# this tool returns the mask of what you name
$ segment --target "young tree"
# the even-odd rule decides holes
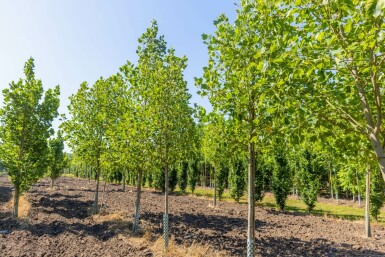
[[[223,181],[226,177],[223,175],[224,171],[223,166],[228,162],[228,158],[226,152],[226,123],[224,119],[220,113],[211,112],[204,119],[205,122],[202,129],[203,133],[202,144],[202,151],[203,157],[210,165],[212,167],[210,176],[212,175],[214,178],[214,196],[213,203],[214,209],[216,206],[217,195],[220,191],[224,192],[220,189],[223,187]]]
[[[50,177],[51,181],[51,188],[53,188],[54,182],[63,172],[65,167],[67,166],[68,162],[67,154],[64,151],[64,139],[63,139],[61,131],[58,131],[57,136],[56,138],[50,139],[48,144],[49,148],[48,157],[48,176]]]
[[[303,81],[299,82],[307,87],[302,87],[301,101],[316,114],[315,118],[327,123],[344,128],[347,133],[363,134],[371,145],[374,152],[384,180],[385,180],[385,138],[383,122],[383,111],[384,105],[382,88],[384,87],[383,72],[385,65],[385,39],[383,30],[385,13],[383,1],[374,0],[370,1],[342,1],[330,0],[324,1],[303,0],[299,1],[284,1],[284,4],[293,6],[289,15],[297,26],[297,44],[291,49],[296,49],[298,57],[293,59],[294,63],[298,64],[297,72],[292,75]]]
[[[174,49],[167,49],[167,46],[162,36],[158,36],[158,28],[156,22],[154,21],[148,31],[149,36],[145,38],[143,42],[148,42],[148,44],[154,47],[159,53],[152,55],[149,53],[153,50],[148,49],[147,54],[152,58],[153,68],[149,74],[150,83],[148,83],[143,95],[148,99],[148,107],[151,112],[151,118],[149,124],[151,138],[153,145],[154,158],[157,166],[164,168],[165,184],[165,211],[163,220],[164,238],[165,249],[168,249],[169,234],[168,217],[169,169],[179,163],[189,146],[193,124],[192,116],[193,112],[189,104],[191,96],[188,92],[187,88],[187,84],[183,76],[183,72],[186,67],[187,57],[176,57]]]
[[[3,90],[4,101],[0,113],[0,158],[14,187],[14,200],[13,213],[15,217],[18,217],[18,208],[19,198],[21,194],[29,189],[31,185],[39,179],[44,173],[47,162],[46,156],[48,151],[47,140],[53,133],[51,126],[53,119],[58,115],[59,99],[60,90],[58,85],[54,89],[50,89],[44,92],[41,80],[35,79],[34,66],[34,59],[30,58],[25,64],[24,69],[25,79],[21,79],[17,82],[11,82],[9,88]]]
[[[86,82],[82,83],[78,92],[70,97],[70,104],[68,107],[71,118],[61,125],[68,139],[69,145],[77,155],[82,157],[89,165],[95,169],[96,182],[95,195],[93,209],[95,215],[98,211],[99,180],[104,156],[108,148],[106,133],[109,127],[110,101],[113,99],[111,93],[113,80],[100,78],[91,88]]]
[[[291,64],[284,61],[289,58],[287,49],[291,49],[293,31],[291,27],[292,16],[288,20],[286,15],[289,5],[283,5],[278,1],[251,1],[241,0],[236,20],[232,25],[226,16],[222,15],[214,22],[216,29],[214,35],[203,35],[203,39],[208,46],[209,56],[208,66],[204,68],[204,74],[202,79],[197,79],[197,84],[201,87],[203,95],[207,95],[214,108],[242,123],[244,127],[242,137],[248,144],[248,158],[249,162],[248,175],[248,221],[247,244],[247,256],[254,256],[255,224],[254,174],[255,170],[256,144],[260,138],[260,132],[269,125],[269,121],[283,100],[276,98],[280,91],[284,96],[283,85],[289,82],[285,74],[290,72],[289,68]]]

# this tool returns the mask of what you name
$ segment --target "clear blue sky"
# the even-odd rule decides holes
[[[209,107],[208,101],[197,96],[193,78],[202,74],[202,68],[207,62],[207,49],[201,38],[201,33],[210,33],[214,31],[213,20],[223,13],[234,20],[237,0],[94,0],[1,0],[0,5],[0,89],[7,87],[12,80],[17,80],[23,76],[23,67],[26,60],[31,56],[35,59],[35,69],[37,78],[42,79],[45,88],[52,87],[58,84],[61,86],[61,102],[60,113],[67,113],[68,97],[77,91],[81,82],[86,81],[92,84],[101,76],[106,77],[117,72],[119,67],[129,60],[135,62],[137,58],[135,52],[137,45],[137,39],[145,30],[149,26],[152,19],[156,19],[160,28],[160,33],[164,35],[167,42],[176,49],[177,55],[186,55],[189,60],[185,75],[190,91],[193,96],[192,102],[196,102],[204,106]],[[2,93],[0,99],[2,105]]]

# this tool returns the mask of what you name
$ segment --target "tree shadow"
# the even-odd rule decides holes
[[[171,235],[175,237],[175,241],[179,244],[189,245],[195,242],[211,246],[219,250],[224,250],[235,256],[246,256],[246,233],[247,223],[246,219],[217,216],[212,215],[190,214],[186,213],[182,215],[169,215],[169,228]],[[260,237],[255,240],[256,253],[262,256],[385,256],[385,253],[368,249],[360,248],[355,248],[349,244],[338,244],[322,238],[306,241],[298,238],[274,237]],[[162,234],[162,213],[154,213],[146,212],[141,215],[142,220],[152,225],[153,233],[160,235]],[[257,233],[269,229],[271,230],[276,229],[274,224],[267,223],[260,220],[256,220],[256,229]],[[283,214],[276,210],[276,214]]]
[[[99,224],[100,223],[90,225],[78,222],[72,222],[54,221],[50,223],[41,223],[30,225],[25,228],[20,228],[31,232],[31,234],[38,236],[48,235],[51,236],[56,236],[63,233],[69,233],[81,236],[91,236],[96,238],[101,241],[106,241],[114,237],[119,234],[126,234],[132,227],[132,223],[127,221],[123,222],[123,221],[114,220],[112,221],[105,221]]]
[[[87,200],[89,201],[76,200],[77,196],[72,197],[68,196],[60,196],[60,194],[57,194],[56,197],[63,197],[63,199],[58,199],[54,197],[40,197],[42,198],[32,200],[31,204],[33,208],[34,208],[36,212],[42,212],[48,214],[57,214],[69,219],[75,218],[80,219],[84,219],[89,217],[88,208],[93,205],[93,201]]]
[[[219,250],[224,250],[235,255],[243,254],[243,250],[242,246],[246,247],[246,239],[238,235],[244,235],[247,227],[247,220],[242,218],[236,218],[211,215],[194,214],[184,213],[183,215],[177,215],[169,214],[169,229],[171,234],[175,237],[175,241],[179,244],[185,244],[189,245],[195,242],[203,244],[208,244]],[[154,233],[161,235],[162,233],[162,221],[163,213],[154,213],[146,212],[141,215],[141,219],[147,223],[151,224]],[[270,225],[260,220],[256,220],[256,226],[260,231]]]
[[[79,194],[75,195],[64,195],[60,193],[54,193],[50,195],[49,194],[49,198],[64,198],[77,199],[82,197],[83,196]]]
[[[319,238],[308,241],[306,241],[296,238],[272,237],[256,238],[256,252],[262,256],[274,257],[277,256],[312,256],[316,257],[321,256],[328,256],[332,257],[337,256],[384,256],[385,252],[381,252],[373,250],[361,248],[355,248],[349,244],[338,244],[323,238]]]
[[[9,183],[5,184],[7,185],[2,185],[6,183],[1,183],[0,186],[0,204],[4,204],[9,202],[11,200],[12,196],[13,189],[12,188],[9,184],[8,186]]]

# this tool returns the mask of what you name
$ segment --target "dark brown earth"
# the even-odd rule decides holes
[[[0,256],[155,256],[148,244],[138,243],[129,233],[133,213],[135,192],[123,192],[120,185],[107,185],[107,193],[104,198],[106,206],[102,216],[90,216],[89,211],[92,205],[94,182],[70,178],[59,178],[53,191],[50,189],[48,180],[42,180],[31,188],[26,196],[31,207],[27,216],[18,222],[11,218],[11,201],[12,188],[7,178],[3,175],[0,179]],[[268,208],[256,208],[256,251],[258,256],[385,256],[385,227],[378,225],[373,226],[373,237],[369,239],[363,237],[363,221],[353,222],[279,211]],[[220,202],[217,209],[210,208],[210,200],[187,196],[172,196],[170,198],[170,219],[171,233],[175,238],[176,243],[188,245],[194,242],[211,245],[215,249],[226,251],[230,256],[245,256],[247,216],[247,206],[243,204]],[[161,237],[161,220],[163,208],[163,194],[151,191],[143,191],[141,212],[142,226],[150,235],[149,239]],[[118,215],[120,219],[107,219]],[[4,231],[10,232],[4,235]]]

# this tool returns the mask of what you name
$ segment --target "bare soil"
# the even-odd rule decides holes
[[[164,200],[162,193],[146,190],[142,193],[141,208],[141,225],[144,231],[141,235],[134,235],[130,233],[134,208],[135,193],[128,188],[126,192],[122,192],[122,186],[108,184],[104,198],[105,206],[100,215],[90,215],[95,183],[73,178],[59,178],[53,190],[49,189],[49,181],[44,179],[34,185],[26,195],[30,208],[27,216],[17,221],[11,217],[12,207],[10,203],[12,196],[12,187],[6,176],[0,176],[0,256],[136,256],[157,256],[150,244],[160,237],[162,232],[161,224]],[[385,228],[380,225],[372,225],[373,237],[368,239],[364,237],[364,221],[335,220],[330,218],[290,212],[281,212],[274,209],[256,207],[256,256],[385,256]],[[219,201],[217,208],[213,209],[210,200],[187,195],[183,196],[171,195],[169,199],[170,213],[170,231],[177,244],[188,246],[194,243],[210,245],[215,249],[224,251],[231,256],[246,256],[247,205]]]

